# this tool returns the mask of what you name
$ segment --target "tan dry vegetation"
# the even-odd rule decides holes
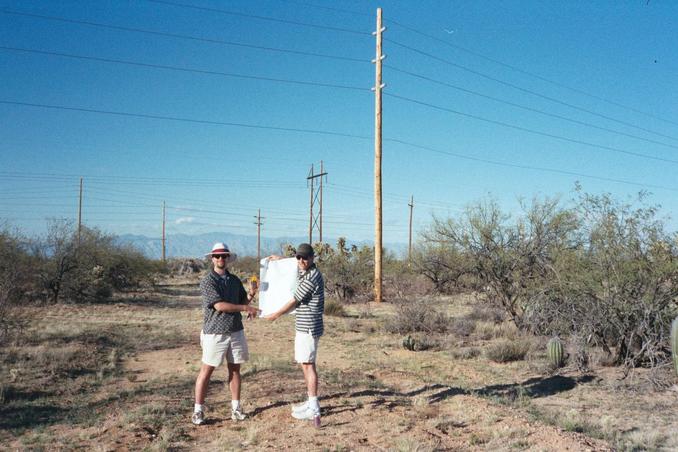
[[[200,360],[198,336],[202,318],[196,280],[172,280],[156,291],[118,297],[114,304],[79,306],[64,305],[25,309],[34,321],[17,341],[1,351],[0,443],[9,449],[166,450],[387,450],[410,451],[449,450],[669,450],[678,448],[678,391],[648,392],[640,371],[619,385],[620,369],[597,367],[587,375],[565,367],[558,375],[541,372],[543,355],[528,352],[528,359],[502,363],[489,361],[483,353],[460,353],[465,349],[485,350],[489,345],[520,338],[509,325],[479,318],[474,329],[464,325],[465,334],[460,337],[453,331],[441,335],[439,349],[414,352],[403,349],[401,336],[385,332],[384,325],[397,311],[392,304],[348,306],[345,317],[327,316],[318,367],[321,380],[322,428],[291,418],[289,405],[305,398],[302,374],[292,362],[293,318],[288,316],[274,323],[258,320],[245,323],[252,357],[244,367],[243,403],[251,418],[238,424],[228,417],[229,398],[223,369],[215,371],[207,399],[209,423],[198,428],[190,423],[193,387]],[[474,297],[462,296],[429,300],[456,321],[473,313]]]

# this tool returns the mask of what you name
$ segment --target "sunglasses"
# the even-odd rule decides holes
[[[296,258],[298,260],[308,260],[312,257],[311,256],[307,257],[302,257],[304,256],[297,255]]]
[[[224,259],[224,260],[228,259],[229,255],[227,254],[220,254],[216,255],[212,255],[212,258],[219,260],[220,259]]]

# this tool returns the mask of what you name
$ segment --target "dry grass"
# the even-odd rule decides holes
[[[517,340],[503,340],[486,346],[484,352],[485,356],[490,360],[499,363],[524,360],[531,347],[530,341],[523,339],[519,339]]]
[[[678,396],[672,391],[652,392],[631,389],[644,381],[644,374],[613,385],[620,375],[615,368],[599,367],[595,348],[588,365],[598,374],[589,378],[570,366],[555,376],[538,372],[524,359],[543,360],[543,340],[522,337],[510,323],[501,321],[489,310],[477,306],[470,297],[430,299],[406,307],[433,315],[433,319],[417,317],[427,330],[407,333],[421,341],[438,344],[416,354],[403,349],[401,333],[387,331],[386,325],[413,328],[412,320],[404,318],[402,306],[365,304],[348,306],[346,317],[327,316],[318,367],[324,426],[318,432],[289,418],[289,404],[304,399],[305,391],[302,374],[292,359],[293,318],[285,317],[273,323],[258,320],[245,324],[252,358],[242,369],[244,407],[253,417],[243,423],[233,424],[226,413],[229,401],[225,371],[216,370],[208,396],[208,414],[215,423],[196,430],[188,421],[199,357],[197,330],[201,317],[198,300],[178,286],[164,286],[162,298],[145,293],[143,299],[130,297],[119,305],[102,305],[94,307],[55,306],[49,317],[32,324],[24,336],[0,351],[0,442],[11,449],[48,449],[55,443],[67,449],[126,449],[143,450],[211,449],[242,450],[277,448],[283,440],[288,448],[323,450],[422,450],[499,449],[560,450],[603,449],[605,444],[620,450],[667,450],[678,447],[678,427],[673,407]],[[596,446],[587,445],[568,432],[580,433]]]

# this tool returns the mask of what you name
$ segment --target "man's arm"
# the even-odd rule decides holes
[[[214,309],[221,312],[226,312],[230,313],[235,312],[247,312],[248,315],[257,315],[258,309],[248,304],[236,304],[225,301],[219,301],[213,305]]]
[[[283,315],[289,312],[295,308],[297,304],[297,302],[295,298],[293,298],[288,302],[280,309],[274,313],[270,314],[267,316],[265,318],[271,321],[274,321]]]

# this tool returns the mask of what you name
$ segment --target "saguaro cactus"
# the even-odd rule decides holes
[[[547,344],[547,356],[550,363],[556,368],[562,367],[564,360],[564,351],[562,342],[559,338],[555,337],[549,340]]]
[[[678,375],[678,316],[673,321],[671,327],[671,346],[674,369]]]

